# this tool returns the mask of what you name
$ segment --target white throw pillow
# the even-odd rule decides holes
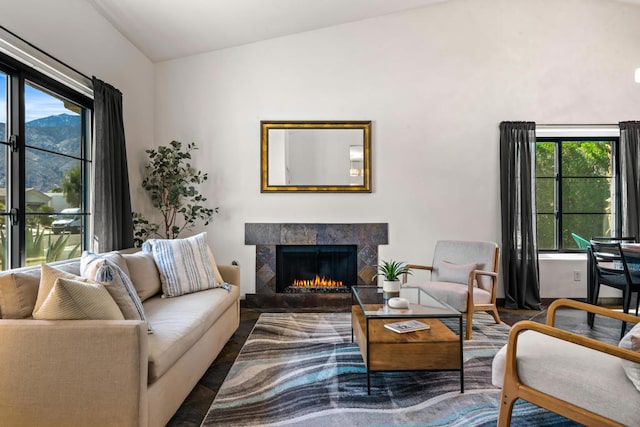
[[[637,323],[622,339],[619,344],[619,347],[622,348],[635,351],[640,353],[640,323]],[[640,364],[623,359],[621,359],[622,364],[626,374],[636,388],[640,391]]]
[[[83,251],[80,260],[80,272],[81,276],[89,279],[94,280],[98,269],[102,265],[102,261],[106,259],[119,267],[127,275],[129,275],[129,271],[126,260],[120,253],[116,252],[103,253],[99,254],[88,251]]]
[[[228,285],[217,281],[209,255],[209,250],[206,240],[206,232],[191,237],[182,239],[150,239],[143,244],[142,251],[152,253],[160,274],[164,296],[173,297],[218,287],[223,287],[229,290]]]

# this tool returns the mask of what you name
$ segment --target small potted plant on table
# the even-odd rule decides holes
[[[392,260],[387,261],[382,261],[382,263],[377,266],[378,270],[376,276],[383,276],[383,292],[384,292],[393,296],[398,296],[401,287],[400,276],[404,274],[412,274],[409,267],[405,263]]]

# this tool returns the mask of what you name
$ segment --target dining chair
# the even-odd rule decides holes
[[[639,293],[636,303],[636,315],[638,315],[638,306],[640,302],[640,271],[633,271],[629,269],[629,264],[626,256],[622,249],[620,241],[612,242],[601,242],[593,240],[590,243],[590,248],[589,253],[593,267],[593,287],[592,304],[597,305],[600,287],[602,285],[609,286],[623,291],[623,311],[628,314],[629,310],[632,292]],[[621,339],[624,335],[626,328],[626,322],[622,322]],[[594,326],[591,321],[590,326]]]
[[[589,241],[578,235],[574,233],[570,233],[575,242],[579,250],[580,249],[587,249],[588,245],[589,245]]]
[[[609,242],[632,243],[636,243],[637,241],[636,237],[630,236],[621,236],[617,237],[609,236],[598,236],[596,237],[591,237],[591,241],[605,242]]]
[[[597,300],[594,300],[593,291],[595,287],[594,281],[595,275],[594,271],[595,267],[593,264],[591,254],[591,249],[587,244],[587,302],[593,304],[597,304]],[[637,238],[633,236],[597,236],[591,237],[590,241],[607,242],[619,242],[622,244],[632,244],[637,242]],[[640,258],[635,257],[635,258],[627,256],[627,261],[631,261],[629,265],[630,270],[640,270]],[[587,312],[587,321],[589,326],[593,327],[595,313]]]

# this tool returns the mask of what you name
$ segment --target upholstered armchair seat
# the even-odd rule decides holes
[[[548,308],[546,324],[525,320],[515,323],[510,332],[508,342],[494,357],[492,369],[492,384],[502,388],[498,421],[498,427],[511,426],[512,413],[515,401],[522,399],[587,426],[640,426],[638,411],[640,404],[640,350],[635,343],[640,330],[639,317],[569,299],[557,299]],[[600,341],[555,327],[557,309],[565,307],[637,324],[617,345]]]
[[[427,290],[429,294],[459,311],[465,313],[467,312],[469,288],[467,284],[462,284],[447,282],[430,282],[418,285]],[[475,303],[486,304],[490,304],[492,296],[490,292],[478,287],[473,287],[473,298]]]
[[[639,418],[628,411],[629,406],[640,408],[640,394],[626,376],[618,357],[534,331],[529,330],[519,334],[517,351],[517,373],[522,384],[560,400],[594,412],[627,425],[637,425]],[[506,345],[498,353],[493,361],[492,382],[495,386],[502,387],[507,351]]]

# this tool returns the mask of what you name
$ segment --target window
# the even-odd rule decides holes
[[[89,209],[90,139],[89,135],[92,110],[92,100],[11,58],[0,53],[0,270],[79,256],[87,246],[87,229],[90,214]]]
[[[537,223],[538,250],[565,251],[578,250],[579,246],[572,234],[588,240],[592,237],[617,235],[620,228],[620,221],[618,203],[617,155],[618,137],[538,137],[535,150]]]

